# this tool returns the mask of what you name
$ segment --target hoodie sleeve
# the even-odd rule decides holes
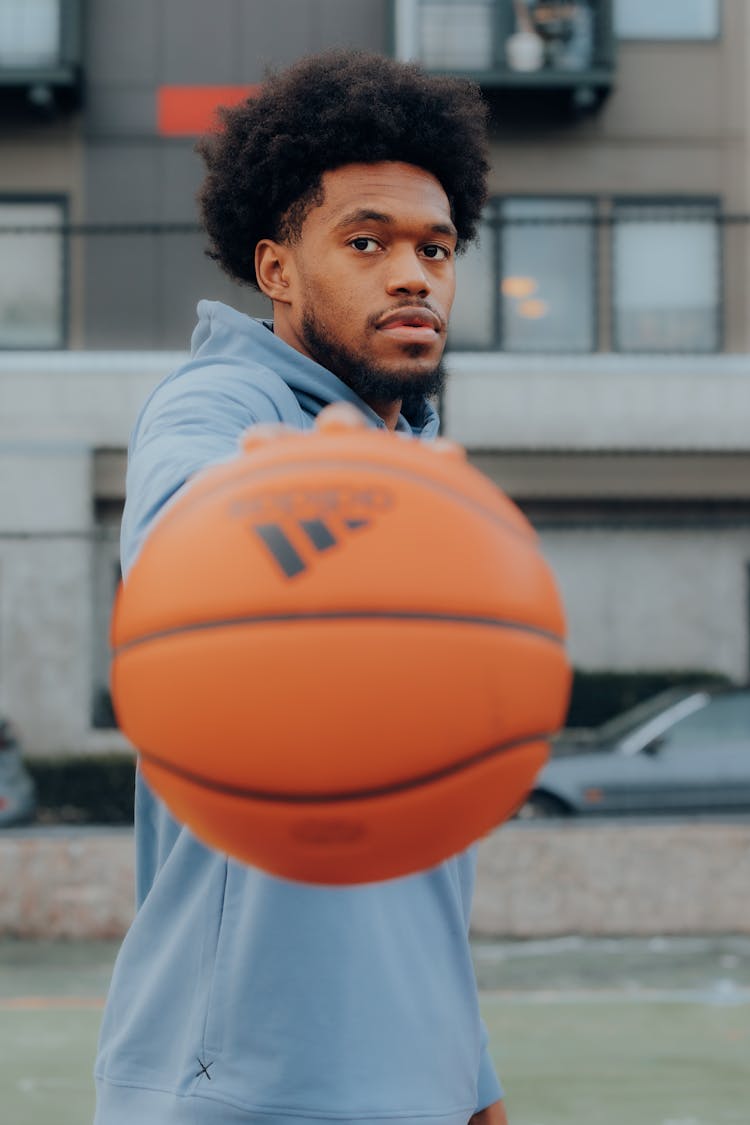
[[[481,1027],[481,1047],[477,1094],[477,1112],[488,1107],[504,1097],[504,1092],[495,1070],[489,1051],[488,1041],[489,1037],[484,1021],[480,1021]]]
[[[477,1089],[477,1100],[476,1113],[504,1097],[502,1085],[496,1073],[489,1049],[489,1035],[484,1021],[480,1019],[480,1050]],[[473,845],[455,859],[467,936],[469,935],[472,904],[476,879],[477,845]]]
[[[252,424],[281,422],[284,416],[270,387],[263,385],[263,380],[250,378],[247,371],[223,364],[204,365],[189,365],[157,387],[141,411],[130,442],[127,477],[126,500],[121,539],[121,553],[124,573],[130,568],[153,522],[168,502],[193,475],[238,454],[240,437]]]

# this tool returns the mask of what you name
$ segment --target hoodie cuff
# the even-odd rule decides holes
[[[477,1100],[476,1113],[486,1108],[504,1097],[504,1091],[495,1071],[487,1046],[481,1050],[477,1090]]]

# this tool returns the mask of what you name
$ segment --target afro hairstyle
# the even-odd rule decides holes
[[[223,127],[199,140],[197,148],[208,170],[198,198],[210,244],[207,253],[236,281],[258,287],[253,255],[259,240],[295,241],[310,207],[323,201],[322,174],[351,163],[405,162],[433,174],[445,191],[458,233],[458,249],[473,240],[487,193],[487,108],[477,87],[468,81],[426,74],[420,66],[361,51],[335,50],[301,60],[264,81],[259,96],[219,111]]]

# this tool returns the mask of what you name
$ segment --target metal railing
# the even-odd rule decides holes
[[[722,211],[715,200],[521,196],[491,200],[477,243],[457,258],[458,287],[449,346],[456,350],[557,354],[621,351],[675,354],[706,354],[750,351],[744,311],[748,303],[747,235],[750,213]],[[196,301],[204,296],[232,301],[237,290],[203,254],[207,239],[198,222],[3,223],[0,198],[0,349],[81,348],[143,350],[186,347]],[[263,315],[266,302],[243,291],[243,306]]]

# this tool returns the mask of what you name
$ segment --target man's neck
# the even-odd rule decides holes
[[[290,326],[283,307],[280,309],[274,306],[273,332],[281,339],[302,354],[315,360],[308,350],[300,337]],[[388,429],[395,430],[401,410],[402,400],[398,399],[393,401],[379,402],[365,400],[374,412],[380,416]]]
[[[379,415],[389,430],[395,430],[401,410],[401,399],[394,402],[389,402],[385,403],[377,402],[369,402],[367,403],[375,413]]]

